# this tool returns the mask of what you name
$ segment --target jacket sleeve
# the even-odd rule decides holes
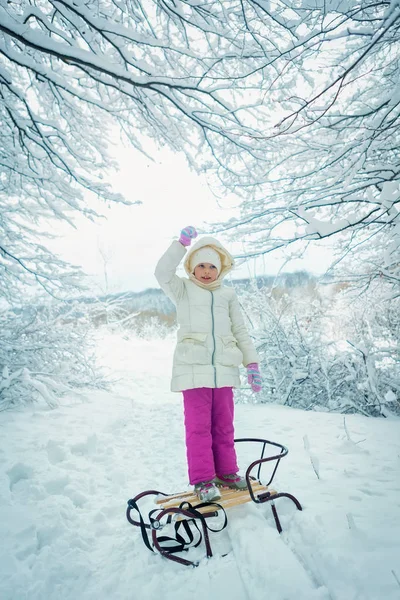
[[[162,256],[158,262],[155,271],[155,276],[160,286],[175,305],[179,302],[183,295],[185,287],[182,279],[176,275],[176,270],[182,259],[186,253],[185,247],[178,241],[174,241]]]
[[[232,325],[232,331],[235,338],[236,338],[237,344],[243,355],[243,365],[246,366],[251,363],[259,363],[260,359],[249,334],[243,318],[238,299],[235,293],[234,293],[230,301],[229,307],[230,317]]]

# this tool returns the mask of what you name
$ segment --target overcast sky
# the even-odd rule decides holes
[[[173,239],[179,237],[180,230],[188,224],[200,228],[207,222],[224,221],[236,213],[232,207],[236,198],[224,199],[225,208],[220,209],[202,177],[190,171],[183,157],[166,150],[151,153],[156,157],[155,163],[132,149],[118,149],[120,172],[110,179],[115,191],[121,191],[129,201],[141,200],[142,204],[129,207],[114,204],[109,207],[103,204],[98,206],[106,218],[95,224],[80,217],[76,222],[77,230],[65,225],[56,227],[60,237],[50,246],[65,259],[83,268],[91,277],[92,290],[100,293],[105,291],[104,267],[101,252],[108,258],[107,270],[110,292],[130,290],[137,291],[158,286],[153,274],[156,262]],[[257,274],[276,274],[284,262],[281,253],[275,256],[271,255],[243,265],[232,275],[236,278]],[[286,272],[305,268],[314,273],[321,273],[327,268],[330,254],[321,249],[310,253],[306,261],[293,261],[285,267]],[[232,253],[239,253],[243,250],[239,241],[233,245],[220,237]]]

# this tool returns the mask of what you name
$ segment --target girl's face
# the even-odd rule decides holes
[[[197,280],[203,283],[208,284],[216,280],[218,276],[218,270],[213,264],[209,263],[200,263],[195,267],[194,271],[194,275]]]

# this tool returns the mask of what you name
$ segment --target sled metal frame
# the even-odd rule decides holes
[[[267,489],[273,481],[281,459],[288,455],[288,449],[281,444],[267,440],[258,438],[237,438],[234,443],[248,442],[255,443],[262,443],[261,455],[259,459],[251,463],[247,468],[245,476],[250,497],[252,501],[258,504],[267,502],[271,502],[271,507],[277,529],[280,534],[283,531],[281,525],[275,504],[275,500],[282,497],[286,497],[293,501],[297,509],[302,511],[302,506],[295,496],[285,492],[279,493],[273,490],[255,495],[252,488],[251,483],[252,479],[260,482],[261,469],[263,464],[267,462],[276,461],[275,465],[269,480],[266,484]],[[264,458],[265,452],[267,445],[273,446],[280,449],[279,454]],[[257,467],[257,474],[255,478],[252,478],[251,473]]]
[[[192,546],[198,547],[204,537],[207,559],[213,556],[208,531],[219,531],[225,528],[227,524],[227,518],[225,512],[230,506],[224,506],[224,492],[226,488],[222,488],[222,497],[219,502],[203,503],[192,506],[186,499],[192,494],[185,492],[171,495],[155,490],[144,491],[128,501],[126,516],[129,523],[140,528],[145,545],[152,551],[157,551],[164,557],[184,565],[193,567],[198,566],[199,562],[189,561],[173,553],[186,551]],[[288,455],[288,449],[281,444],[260,438],[236,438],[234,443],[253,443],[262,444],[260,458],[252,462],[247,468],[245,475],[247,486],[247,495],[240,491],[236,492],[239,498],[232,505],[240,504],[251,501],[257,504],[270,503],[273,516],[278,532],[282,533],[282,528],[274,500],[284,497],[290,499],[301,512],[302,506],[296,497],[291,494],[268,489],[274,478],[281,460]],[[157,496],[156,503],[159,507],[152,510],[148,516],[149,522],[145,523],[138,506],[138,501],[149,495]],[[268,482],[263,485],[260,480],[261,468],[265,463],[276,461]],[[222,511],[225,517],[223,526],[219,529],[215,530],[208,525],[207,519],[217,516]],[[164,526],[174,522],[176,537],[174,538],[158,535]],[[267,445],[279,449],[279,453],[265,457]],[[195,544],[195,537],[190,528],[191,524],[196,527],[198,540]],[[188,542],[178,531],[181,525],[188,540]],[[130,514],[135,509],[138,513],[137,521]],[[256,476],[251,475],[256,468]],[[148,537],[151,531],[151,543]],[[168,502],[176,504],[168,506]],[[166,521],[162,522],[165,517]]]

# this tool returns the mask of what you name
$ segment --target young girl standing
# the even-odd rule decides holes
[[[235,449],[233,420],[234,414],[233,387],[240,387],[239,367],[242,363],[247,368],[248,380],[254,392],[261,391],[261,378],[258,366],[259,358],[245,326],[237,297],[233,288],[222,286],[223,279],[234,266],[233,258],[217,240],[211,237],[202,237],[185,256],[184,267],[189,278],[176,276],[176,270],[197,232],[194,227],[186,227],[181,232],[179,241],[174,241],[158,262],[155,275],[161,287],[176,306],[178,323],[177,344],[174,355],[171,391],[183,392],[187,459],[190,483],[201,501],[217,500],[221,497],[217,485],[240,489],[247,487],[245,479],[239,476]]]

